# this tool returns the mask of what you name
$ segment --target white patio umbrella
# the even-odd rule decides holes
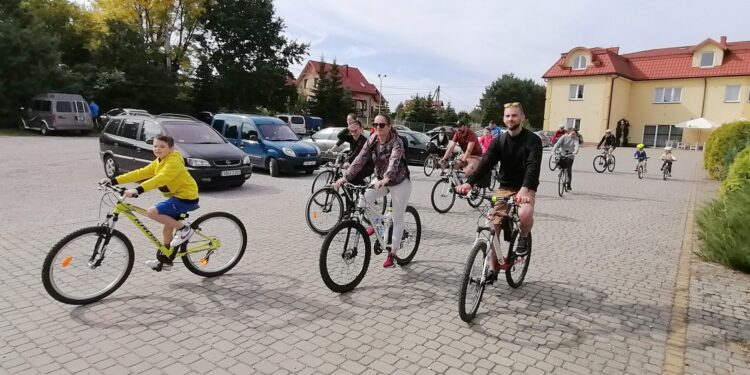
[[[702,117],[699,118],[693,119],[676,124],[675,126],[679,128],[692,129],[698,129],[699,135],[698,141],[696,144],[696,150],[701,140],[702,129],[709,129],[718,128],[720,125],[712,121]]]

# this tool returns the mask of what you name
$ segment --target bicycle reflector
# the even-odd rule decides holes
[[[62,268],[65,268],[69,266],[72,262],[73,258],[72,256],[68,256],[63,259],[61,263]]]
[[[497,197],[493,195],[491,199],[491,201],[493,204],[496,203],[497,199]]]
[[[201,257],[200,262],[202,266],[206,266],[208,263],[208,259],[204,258],[202,258]]]
[[[314,210],[311,214],[311,215],[313,219],[317,219],[317,212],[315,211]]]

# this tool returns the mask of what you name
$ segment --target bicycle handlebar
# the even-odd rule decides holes
[[[109,189],[119,194],[121,199],[123,197],[124,193],[127,189],[124,187],[110,184],[110,183],[103,184],[99,183],[100,189]],[[140,194],[136,193],[131,197],[135,198],[138,198]]]

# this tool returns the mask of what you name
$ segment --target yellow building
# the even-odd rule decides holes
[[[721,37],[720,42],[708,39],[694,46],[679,47],[650,50],[620,55],[619,48],[593,48],[577,47],[564,54],[543,76],[547,83],[544,122],[544,130],[555,130],[561,123],[578,128],[587,143],[598,143],[607,128],[617,133],[618,123],[625,119],[628,123],[628,144],[643,143],[650,147],[662,147],[667,144],[702,144],[712,130],[678,129],[675,124],[692,119],[702,117],[719,124],[750,117],[750,41],[727,42],[726,37]]]

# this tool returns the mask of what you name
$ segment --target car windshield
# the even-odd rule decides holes
[[[221,144],[225,143],[222,137],[217,134],[214,130],[207,125],[189,122],[165,122],[163,125],[166,133],[174,139],[177,144]]]
[[[418,144],[426,144],[430,142],[430,137],[425,134],[421,133],[412,133],[411,135],[417,140]]]
[[[299,140],[295,133],[286,125],[272,124],[257,124],[261,135],[264,140],[275,141],[295,141]]]

